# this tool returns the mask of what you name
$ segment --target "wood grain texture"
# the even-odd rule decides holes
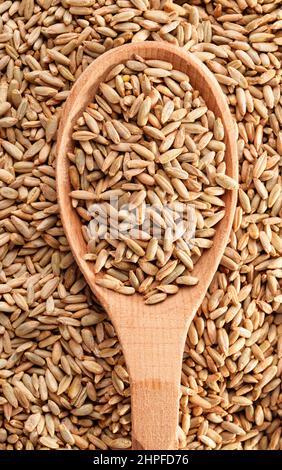
[[[133,449],[177,449],[176,432],[177,428],[182,357],[188,328],[205,295],[207,289],[216,271],[228,240],[236,207],[237,191],[227,191],[224,197],[226,208],[226,216],[217,224],[213,247],[205,252],[194,268],[193,275],[198,276],[200,280],[198,286],[181,288],[177,294],[169,297],[162,303],[151,306],[145,305],[142,296],[136,295],[128,297],[103,288],[96,285],[93,263],[84,261],[83,257],[86,253],[86,245],[81,232],[81,223],[78,215],[72,207],[69,193],[71,189],[68,174],[69,163],[65,152],[73,150],[72,137],[72,127],[85,108],[93,99],[99,84],[114,66],[127,60],[138,54],[146,58],[165,60],[171,62],[175,68],[188,74],[193,87],[199,90],[209,108],[222,119],[225,130],[226,155],[226,174],[238,180],[237,139],[235,128],[226,99],[218,83],[211,72],[194,56],[174,46],[161,42],[147,42],[125,45],[107,52],[94,61],[83,73],[73,87],[63,109],[58,135],[57,152],[57,187],[62,223],[72,251],[79,266],[93,292],[107,311],[116,330],[123,350],[131,381],[132,405]]]

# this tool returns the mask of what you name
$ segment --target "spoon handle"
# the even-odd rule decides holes
[[[132,449],[137,450],[170,450],[177,449],[177,433],[179,406],[179,388],[178,384],[163,381],[156,379],[133,382],[131,388],[132,424],[133,428],[132,435]]]
[[[129,372],[131,387],[132,421],[132,448],[138,450],[168,450],[177,449],[177,434],[182,360],[185,340],[187,330],[182,319],[175,315],[157,316],[150,309],[149,313],[143,311],[141,315],[137,312],[124,322],[118,322],[118,331]]]

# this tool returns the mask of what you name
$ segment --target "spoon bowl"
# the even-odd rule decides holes
[[[188,75],[192,86],[200,92],[210,110],[222,119],[225,132],[225,152],[226,174],[236,180],[238,164],[237,159],[236,130],[226,99],[216,79],[206,66],[190,53],[163,42],[146,42],[121,46],[107,52],[94,61],[81,75],[73,87],[64,106],[58,132],[56,177],[58,197],[63,226],[71,249],[80,269],[93,292],[107,312],[116,330],[122,347],[130,378],[132,407],[132,449],[176,449],[182,356],[189,326],[206,293],[219,264],[228,241],[236,206],[237,190],[227,191],[223,197],[225,204],[225,216],[217,225],[212,247],[204,252],[194,267],[193,276],[199,277],[199,282],[196,286],[180,288],[177,294],[168,297],[164,302],[153,306],[145,305],[141,295],[126,296],[104,288],[95,283],[94,263],[83,260],[88,248],[81,232],[81,221],[71,202],[70,194],[71,188],[68,173],[69,161],[66,153],[73,150],[72,133],[73,127],[88,104],[92,101],[99,86],[113,67],[133,58],[136,53],[146,59],[157,59],[171,62],[175,69],[182,71]]]

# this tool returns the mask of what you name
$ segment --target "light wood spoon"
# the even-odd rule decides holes
[[[182,71],[189,75],[192,86],[200,92],[210,110],[222,119],[225,131],[226,154],[225,152],[226,174],[237,180],[237,169],[236,132],[226,99],[218,83],[210,71],[193,55],[163,42],[147,42],[125,45],[109,51],[98,58],[83,72],[73,87],[63,109],[58,133],[57,156],[57,189],[63,227],[73,253],[79,267],[90,287],[109,315],[117,333],[122,347],[130,377],[132,408],[132,449],[176,449],[182,359],[188,328],[205,295],[219,264],[229,238],[236,205],[237,191],[226,191],[224,197],[226,213],[224,217],[217,225],[212,248],[205,251],[194,268],[193,274],[201,279],[197,286],[180,288],[177,294],[169,297],[162,303],[152,306],[145,305],[142,296],[137,294],[129,297],[101,287],[95,284],[94,263],[85,261],[86,245],[81,232],[81,222],[76,211],[72,206],[69,194],[71,190],[68,172],[69,163],[66,153],[73,150],[72,137],[72,129],[81,113],[93,99],[99,83],[104,80],[110,70],[119,63],[123,63],[137,54],[146,59],[158,59],[171,62],[175,69]]]

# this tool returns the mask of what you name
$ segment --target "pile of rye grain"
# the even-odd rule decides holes
[[[233,230],[219,269],[189,332],[184,355],[180,407],[179,446],[188,449],[281,449],[282,295],[281,291],[282,265],[281,219],[282,213],[281,175],[282,131],[281,65],[282,23],[281,0],[193,1],[181,7],[169,0],[40,0],[0,1],[0,313],[0,449],[89,449],[130,448],[130,388],[121,349],[111,323],[90,292],[71,255],[59,218],[55,187],[56,132],[62,106],[73,83],[90,62],[108,49],[130,42],[149,40],[165,40],[197,55],[213,72],[221,85],[238,125],[238,143],[240,163],[240,190]]]
[[[146,60],[136,55],[134,60],[129,60],[114,67],[99,86],[96,96],[78,119],[72,134],[74,149],[67,154],[70,161],[69,174],[72,189],[70,193],[72,204],[80,218],[82,234],[87,244],[85,259],[94,263],[94,273],[105,272],[103,278],[95,280],[97,284],[125,295],[142,294],[146,305],[153,305],[178,292],[180,286],[194,286],[198,284],[198,278],[192,275],[194,267],[205,249],[212,247],[217,224],[225,215],[225,203],[222,198],[226,190],[237,188],[237,182],[226,174],[224,131],[223,123],[207,106],[199,92],[192,87],[188,76],[182,71],[176,70],[170,62],[159,60]]]

